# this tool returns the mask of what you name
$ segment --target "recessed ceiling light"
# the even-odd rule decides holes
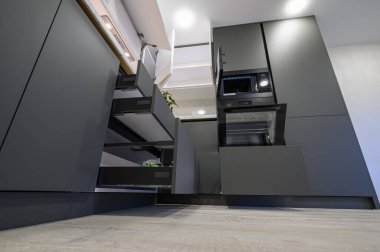
[[[176,12],[174,17],[175,25],[176,27],[181,28],[187,28],[191,27],[194,23],[195,19],[194,15],[192,11],[188,9],[181,9]]]
[[[308,3],[308,1],[306,0],[291,0],[287,3],[286,8],[286,12],[291,15],[297,14],[303,11],[306,7]]]
[[[125,52],[125,55],[128,57],[131,55],[127,52]]]
[[[206,111],[202,109],[200,109],[199,111],[198,109],[198,114],[201,115],[207,114],[206,113]]]

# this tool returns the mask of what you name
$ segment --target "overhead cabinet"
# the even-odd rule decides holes
[[[219,47],[222,47],[224,65],[223,68],[224,72],[228,72],[248,70],[267,68],[266,58],[264,44],[261,28],[259,23],[247,24],[223,27],[218,27],[213,29],[213,47],[214,63]]]
[[[280,21],[276,21],[263,23],[264,31],[276,94],[278,103],[288,103],[287,117],[309,116],[338,115],[347,114],[347,110],[335,75],[324,43],[320,32],[314,17],[303,18]]]

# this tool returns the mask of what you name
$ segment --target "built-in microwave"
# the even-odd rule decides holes
[[[231,72],[223,72],[223,64],[221,48],[219,48],[217,58],[217,68],[216,83],[218,106],[225,107],[239,107],[261,105],[267,105],[276,104],[273,86],[269,70],[268,68],[237,71]]]

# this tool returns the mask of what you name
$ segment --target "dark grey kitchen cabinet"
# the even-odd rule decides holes
[[[339,115],[347,114],[346,107],[334,72],[324,43],[320,32],[314,17],[303,18],[280,21],[267,22],[263,24],[275,89],[278,103],[288,103],[287,114],[288,117],[308,116]]]
[[[220,194],[220,174],[219,159],[218,144],[217,123],[216,119],[212,121],[196,121],[184,122],[184,124],[197,152],[199,172],[198,177],[198,187],[199,193],[210,194]]]
[[[292,118],[287,118],[285,137],[287,145],[293,145],[301,147],[310,184],[311,194],[318,196],[373,196],[374,194],[372,183],[352,125],[349,116],[345,115],[341,116],[306,117]]]
[[[258,22],[253,24],[247,24],[223,27],[218,27],[213,29],[213,52],[214,58],[216,58],[218,47],[222,47],[223,54],[224,68],[224,72],[247,70],[267,68],[267,64],[263,39],[260,25]]]
[[[220,154],[221,184],[222,194],[227,195],[309,195],[310,191],[301,148],[296,146],[241,146],[237,147],[220,147]]]
[[[0,53],[1,57],[0,64],[0,144],[2,143],[25,87],[49,29],[59,5],[60,0],[36,0],[32,1],[16,0],[10,0],[8,1],[0,1],[0,31],[1,35],[0,44]]]
[[[63,0],[59,9],[29,83],[15,118],[0,154],[0,190],[47,191],[94,191],[108,122],[119,65],[116,57],[75,0]]]

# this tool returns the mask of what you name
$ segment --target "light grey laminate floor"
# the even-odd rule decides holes
[[[264,251],[335,251],[353,252],[370,251],[380,251],[380,211],[372,210],[290,209],[231,208],[220,206],[176,206],[161,205],[133,209],[101,215],[97,215],[40,225],[4,231],[0,232],[0,251],[8,252],[15,251],[87,251],[92,252],[103,251],[198,251]]]

